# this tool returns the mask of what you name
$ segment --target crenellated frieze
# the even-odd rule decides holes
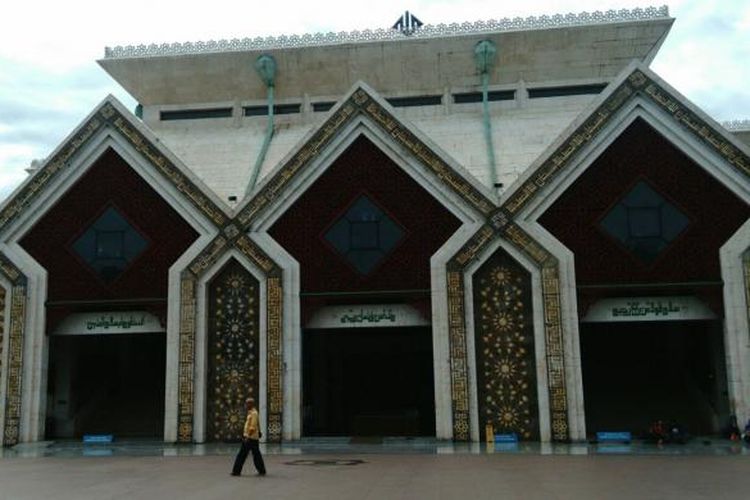
[[[224,40],[215,40],[194,42],[120,46],[105,48],[104,59],[116,59],[158,57],[193,54],[205,54],[226,52],[255,51],[361,43],[383,42],[403,40],[407,38],[418,39],[440,38],[512,31],[520,31],[642,21],[646,20],[669,19],[669,11],[667,6],[560,14],[496,19],[472,22],[431,24],[424,25],[412,31],[407,35],[396,29],[369,29],[360,31],[317,33],[313,34],[273,36]]]

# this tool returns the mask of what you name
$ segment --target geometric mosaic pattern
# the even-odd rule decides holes
[[[2,382],[3,354],[5,323],[5,316],[6,294],[6,290],[0,285],[0,385]]]
[[[10,301],[10,316],[0,321],[1,337],[5,337],[5,342],[7,353],[6,375],[4,380],[0,380],[5,386],[5,400],[0,402],[0,411],[4,411],[5,415],[4,429],[0,429],[2,433],[2,443],[6,446],[11,446],[19,443],[21,416],[21,395],[23,375],[23,350],[25,330],[25,307],[27,296],[26,278],[0,251],[0,275],[7,279],[11,284],[10,290],[3,290],[4,294],[3,304],[0,308],[4,312],[7,302]]]
[[[493,425],[495,433],[516,433],[522,440],[536,440],[539,434],[534,342],[532,318],[531,289],[530,275],[516,263],[502,250],[498,250],[473,276],[474,300],[476,369],[480,433],[488,423]]]
[[[250,396],[259,401],[259,282],[233,258],[211,284],[209,294],[207,405],[206,434],[209,441],[239,441],[242,437],[246,414],[245,400]]]
[[[265,276],[266,284],[266,359],[258,362],[266,362],[266,393],[267,397],[266,426],[266,440],[270,442],[281,441],[283,413],[283,389],[282,385],[283,369],[282,329],[283,317],[283,291],[281,283],[281,270],[271,258],[233,225],[228,225],[188,266],[181,277],[180,308],[181,312],[179,350],[178,425],[178,441],[184,443],[193,442],[194,406],[195,349],[197,316],[196,305],[198,299],[196,294],[197,282],[228,249],[235,248],[251,261]]]
[[[571,134],[559,146],[499,208],[485,198],[447,165],[386,109],[361,89],[356,91],[326,121],[245,206],[235,219],[244,228],[249,228],[253,220],[275,200],[284,195],[285,187],[316,158],[337,133],[354,117],[363,114],[389,134],[393,141],[411,153],[419,163],[438,177],[470,206],[486,217],[487,221],[448,263],[446,288],[448,304],[451,386],[454,440],[469,440],[468,388],[463,271],[498,237],[504,238],[532,260],[541,271],[547,370],[552,438],[555,442],[569,440],[567,397],[564,356],[559,265],[553,256],[514,223],[513,219],[541,190],[556,179],[579,150],[591,142],[619,110],[637,93],[641,93],[702,139],[736,169],[746,175],[750,172],[750,159],[654,83],[642,71],[636,70]]]
[[[593,141],[633,96],[639,95],[651,102],[680,127],[719,156],[740,175],[750,178],[750,157],[663,87],[640,70],[634,70],[526,179],[499,207],[477,190],[381,105],[361,89],[354,92],[271,177],[235,217],[230,218],[163,153],[111,104],[106,103],[66,141],[35,175],[32,182],[25,183],[0,210],[0,233],[29,209],[55,180],[65,176],[74,158],[92,138],[104,130],[113,129],[168,182],[222,232],[191,264],[181,278],[178,431],[180,441],[191,441],[195,367],[196,279],[229,248],[237,248],[262,270],[267,278],[268,402],[268,439],[281,439],[282,363],[281,343],[282,305],[281,269],[245,236],[260,213],[282,194],[297,177],[356,116],[363,114],[389,135],[394,143],[412,155],[416,161],[485,218],[487,222],[448,263],[447,275],[451,384],[455,439],[468,439],[468,389],[463,272],[495,238],[503,237],[531,259],[542,271],[542,291],[552,439],[560,441],[568,438],[564,357],[560,302],[560,273],[556,260],[514,223],[514,219],[537,194],[559,178],[576,154]],[[25,327],[26,278],[0,251],[0,271],[13,285],[10,294],[11,311],[5,336],[8,349],[5,412],[4,444],[15,444],[19,438],[21,379],[23,368],[22,349]],[[750,262],[745,260],[746,279],[750,284]],[[746,303],[750,316],[750,299]]]

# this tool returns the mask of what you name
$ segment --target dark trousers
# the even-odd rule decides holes
[[[255,439],[242,439],[241,447],[236,457],[233,468],[232,473],[238,475],[240,474],[247,458],[249,452],[252,451],[254,466],[258,473],[262,475],[266,473],[264,462],[259,447],[259,441]]]

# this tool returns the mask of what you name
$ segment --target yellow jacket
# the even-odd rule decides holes
[[[244,428],[243,437],[247,439],[259,440],[259,417],[257,409],[253,409],[248,412]]]

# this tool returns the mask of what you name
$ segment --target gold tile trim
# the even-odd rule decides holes
[[[466,346],[466,335],[464,311],[465,307],[463,294],[464,290],[463,273],[459,271],[449,271],[447,275],[448,305],[449,347],[451,382],[451,393],[453,428],[453,439],[457,441],[466,441],[470,440],[469,424],[469,393]]]
[[[245,399],[250,396],[257,398],[259,394],[260,342],[260,305],[259,301],[260,283],[240,262],[233,258],[206,284],[207,307],[206,338],[207,342],[205,435],[207,440],[224,441],[241,440],[245,421]]]
[[[266,274],[268,274],[278,269],[278,266],[269,258],[267,254],[260,249],[250,238],[244,235],[235,241],[235,246]]]
[[[539,439],[537,364],[535,352],[531,273],[527,271],[510,255],[503,248],[499,248],[490,255],[470,278],[473,285],[473,298],[474,332],[467,332],[475,342],[475,349],[477,397],[477,415],[480,429],[485,429],[488,424],[493,426],[495,433],[515,433],[523,440]]]
[[[111,120],[112,126],[118,130],[130,143],[132,147],[151,163],[165,178],[211,221],[218,226],[223,226],[228,220],[223,211],[207,196],[183,173],[168,159],[139,131],[124,117],[112,107],[104,107]]]
[[[559,263],[555,257],[535,241],[525,231],[515,224],[511,223],[505,229],[505,235],[509,242],[535,262],[541,269],[546,354],[548,385],[552,431],[552,438],[557,441],[568,441],[569,435],[568,408],[562,321]]]
[[[12,283],[9,291],[1,287],[2,295],[0,302],[0,362],[2,358],[3,334],[7,331],[7,365],[6,378],[0,381],[5,384],[6,390],[5,400],[0,403],[0,411],[5,411],[5,419],[2,443],[6,446],[16,445],[19,441],[21,406],[21,399],[23,367],[23,348],[25,332],[25,308],[27,291],[26,284],[26,277],[0,251],[0,273]],[[5,319],[5,304],[10,301],[10,316]]]
[[[6,378],[5,417],[3,446],[11,446],[17,444],[19,440],[21,412],[23,361],[23,350],[25,326],[25,307],[27,291],[25,284],[20,285],[14,285],[11,289],[10,325],[8,339],[8,362]]]
[[[4,351],[4,342],[6,326],[5,308],[6,306],[6,297],[7,293],[5,288],[0,284],[0,384],[2,384],[4,380],[2,377],[3,357]],[[3,440],[4,439],[0,439],[0,446]]]
[[[561,145],[557,149],[549,159],[543,163],[523,185],[513,193],[509,199],[503,204],[503,209],[508,212],[511,216],[516,214],[543,188],[549,184],[581,149],[588,144],[599,134],[610,119],[625,103],[635,92],[632,81],[627,80],[605,100],[603,104],[577,128],[575,132]]]
[[[630,100],[637,95],[643,96],[656,104],[682,126],[711,148],[740,173],[750,176],[750,158],[727,140],[710,125],[640,70],[635,70],[571,135],[511,196],[503,205],[503,209],[512,215],[518,213],[536,194],[540,190],[546,186],[569,164],[571,159],[584,147],[593,141],[617,112]]]
[[[655,83],[651,82],[645,87],[645,95],[648,96],[682,126],[711,148],[735,169],[746,176],[750,175],[750,158],[721,135],[710,125],[687,108],[677,99]]]
[[[281,280],[281,270],[272,259],[245,234],[244,235],[229,226],[223,233],[239,235],[235,240],[229,240],[222,235],[217,236],[191,263],[182,278],[180,301],[179,387],[178,438],[179,442],[193,442],[193,414],[195,365],[196,311],[196,284],[199,278],[231,248],[235,247],[240,251],[265,273],[267,280],[267,324],[266,329],[267,361],[267,373],[266,386],[268,405],[267,440],[273,442],[278,442],[282,439],[283,389],[283,353],[282,346],[283,290]]]
[[[271,442],[280,442],[282,438],[283,406],[283,291],[281,276],[281,270],[248,236],[244,235],[236,241],[236,247],[255,264],[263,270],[266,276],[266,305],[267,309],[266,328],[266,364],[267,418],[267,440]]]
[[[45,165],[34,174],[29,183],[24,185],[20,192],[15,195],[0,213],[0,231],[14,220],[33,203],[42,191],[55,179],[70,166],[69,160],[78,153],[80,149],[105,123],[95,115],[86,123],[72,139],[68,141],[60,151],[47,161]]]
[[[511,223],[501,229],[508,241],[534,261],[542,270],[542,291],[545,320],[545,339],[552,433],[552,438],[557,441],[568,441],[569,434],[568,410],[560,295],[560,275],[557,260],[519,227]],[[468,365],[466,346],[466,311],[463,276],[466,269],[501,233],[493,232],[489,225],[484,225],[474,235],[448,263],[447,286],[452,404],[454,439],[461,441],[470,439],[468,427],[469,418]]]
[[[511,221],[540,191],[551,183],[571,162],[572,158],[595,139],[604,127],[627,102],[637,95],[643,96],[657,105],[680,125],[712,149],[737,171],[745,176],[750,175],[750,159],[701,118],[640,70],[635,70],[528,179],[503,205],[491,218],[491,223],[496,230],[504,233],[510,242],[541,266],[542,272],[549,388],[553,438],[557,440],[568,440],[567,402],[565,379],[560,303],[560,276],[559,265],[554,257]],[[746,295],[750,298],[750,263],[746,259],[745,264]],[[748,315],[750,319],[750,300],[748,300]]]
[[[12,282],[16,282],[21,276],[20,271],[12,264],[0,253],[0,273]]]
[[[546,354],[549,394],[550,414],[552,429],[552,438],[557,441],[567,441],[569,437],[568,409],[562,324],[559,275],[559,268],[556,263],[552,265],[548,263],[542,269],[542,290],[544,309]]]
[[[283,195],[283,191],[299,171],[308,166],[345,126],[351,119],[360,114],[370,118],[399,145],[409,151],[425,167],[481,214],[488,216],[495,208],[495,204],[487,198],[461,175],[438,156],[429,146],[424,143],[381,105],[362,89],[358,89],[324,124],[313,136],[270,180],[239,214],[236,220],[246,229],[251,224],[252,220],[274,200]]]
[[[408,129],[385,108],[371,97],[367,96],[360,104],[364,113],[368,116],[393,138],[399,144],[407,150],[444,183],[467,203],[484,216],[488,216],[495,207],[494,203],[487,198],[461,175],[438,156],[435,152]]]
[[[481,250],[487,246],[490,241],[494,240],[495,235],[492,229],[489,225],[483,225],[470,241],[462,249],[455,257],[455,262],[462,268],[464,268],[479,254]]]
[[[195,258],[193,260],[188,267],[194,275],[199,276],[207,269],[213,265],[225,252],[229,246],[229,242],[223,236],[219,235],[211,241],[205,249]]]
[[[358,108],[354,102],[350,101],[343,104],[303,146],[284,165],[264,186],[261,191],[252,198],[248,205],[241,210],[236,219],[241,226],[246,229],[258,213],[268,206],[271,202],[281,196],[286,187],[298,172],[310,164],[350,120],[355,114]]]
[[[450,364],[453,431],[453,440],[458,441],[470,441],[470,388],[468,372],[468,365],[465,292],[464,275],[465,268],[485,249],[493,239],[493,230],[486,224],[478,230],[474,235],[448,263],[447,283],[449,358]]]
[[[552,255],[543,247],[534,240],[516,224],[512,223],[504,227],[504,233],[507,240],[520,250],[530,257],[533,261],[539,265],[543,265],[547,262],[554,259]]]
[[[268,277],[267,282],[267,390],[268,405],[267,409],[268,431],[268,440],[272,442],[280,442],[282,438],[283,406],[283,356],[282,335],[283,327],[282,322],[283,300],[283,292],[280,277]]]
[[[184,272],[181,279],[180,294],[180,319],[179,342],[178,375],[178,442],[188,443],[193,441],[194,404],[195,382],[195,347],[196,325],[196,277],[188,272]]]
[[[29,207],[49,183],[70,167],[70,161],[91,138],[104,127],[111,126],[118,130],[129,142],[143,156],[196,207],[218,226],[224,225],[228,221],[222,210],[215,204],[184,174],[162,154],[158,150],[149,140],[127,121],[113,105],[107,103],[80,128],[77,134],[64,145],[32,178],[0,213],[0,231]]]

